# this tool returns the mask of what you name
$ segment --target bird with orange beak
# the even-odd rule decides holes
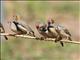
[[[31,36],[35,36],[34,32],[30,27],[30,26],[26,24],[22,21],[20,21],[20,17],[16,15],[14,15],[9,23],[10,23],[10,29],[17,34],[21,35],[22,34],[26,34]]]
[[[58,34],[56,24],[55,26],[55,21],[53,19],[49,19],[51,20],[48,20],[47,26],[48,24],[47,29],[49,32],[50,34],[51,32],[54,39],[55,37],[55,42],[60,41],[61,46],[64,46],[63,42],[59,40],[62,40],[62,37]]]
[[[48,28],[47,24],[43,23],[45,24],[39,23],[37,23],[36,26],[37,31],[44,37],[40,37],[43,39],[50,38],[56,38],[56,36],[54,36],[52,32],[49,32],[47,28]]]
[[[36,27],[37,31],[44,37],[40,37],[41,39],[45,39],[49,37],[48,34],[46,27],[47,29],[47,25],[45,24],[38,24],[40,23],[36,24]]]
[[[68,29],[58,24],[56,24],[52,18],[51,20],[48,21],[48,31],[53,33],[53,35],[56,35],[57,34],[57,36],[56,37],[57,39],[55,40],[55,42],[60,41],[61,45],[63,46],[63,42],[60,41],[61,40],[64,38],[69,40],[72,41],[70,32],[68,31]],[[55,32],[56,32],[56,33]],[[54,33],[55,33],[55,34]]]
[[[51,27],[46,24],[38,24],[37,23],[36,28],[38,31],[43,37],[39,37],[43,40],[47,38],[55,38],[56,40],[54,41],[61,39],[62,39],[58,34],[56,30],[56,29]],[[60,41],[60,42],[63,47],[63,42]],[[51,29],[55,31],[49,31],[49,29],[51,30]]]

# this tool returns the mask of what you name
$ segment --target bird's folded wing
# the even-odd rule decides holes
[[[21,23],[20,21],[18,26],[22,29],[29,32],[29,31],[32,32],[33,32],[33,31],[30,26],[26,24],[23,22]]]
[[[63,31],[70,36],[71,36],[70,32],[66,29]]]

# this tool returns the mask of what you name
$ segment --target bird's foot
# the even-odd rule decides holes
[[[38,40],[41,38],[37,37],[35,38]]]
[[[68,37],[68,40],[72,41],[71,37]]]
[[[36,37],[37,40],[44,40],[46,38],[42,37]]]
[[[57,36],[57,39],[56,37],[55,42],[57,42],[63,39],[62,38],[61,36]]]
[[[44,37],[40,37],[40,40],[44,40],[45,38]]]
[[[55,43],[57,43],[57,40],[55,38]]]
[[[35,36],[34,32],[31,32],[27,33],[27,35],[35,37]]]

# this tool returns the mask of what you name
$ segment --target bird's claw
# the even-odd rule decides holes
[[[44,37],[36,37],[37,40],[44,40]]]
[[[41,38],[37,37],[35,38],[38,40]]]
[[[55,43],[57,43],[57,40],[55,40]]]
[[[40,37],[40,40],[44,40],[45,38],[44,37]]]

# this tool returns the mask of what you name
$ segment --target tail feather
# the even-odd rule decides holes
[[[68,37],[68,40],[72,41],[71,37]]]
[[[7,36],[4,36],[5,39],[8,40]]]
[[[64,45],[62,41],[60,41],[61,46],[64,47]]]

